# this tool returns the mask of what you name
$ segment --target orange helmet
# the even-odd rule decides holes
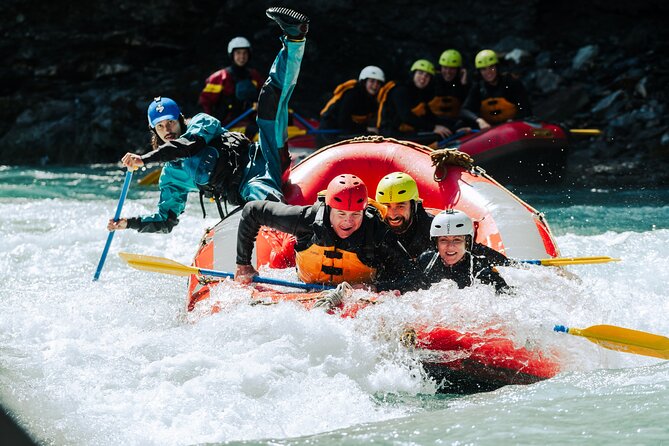
[[[363,181],[355,175],[349,174],[341,174],[332,179],[327,188],[325,198],[326,205],[334,209],[349,211],[360,211],[366,208],[368,201],[368,193],[367,188]]]

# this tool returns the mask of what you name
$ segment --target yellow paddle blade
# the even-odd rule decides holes
[[[567,332],[573,335],[585,337],[592,342],[608,349],[665,359],[669,359],[669,338],[662,336],[640,331],[609,325],[596,325],[585,329],[569,328]]]
[[[540,264],[546,266],[561,266],[568,265],[589,264],[593,264],[613,262],[619,261],[622,259],[605,256],[594,256],[592,257],[571,257],[553,258],[543,259],[539,260]]]
[[[296,126],[288,126],[287,131],[288,136],[286,137],[289,139],[299,136],[302,136],[307,134],[307,130],[305,129],[300,128]]]
[[[157,184],[162,171],[162,168],[156,168],[156,169],[150,172],[138,181],[139,186],[140,185],[148,185]]]
[[[598,129],[571,129],[569,130],[571,134],[580,135],[598,135],[602,134],[602,131]]]
[[[132,267],[139,270],[175,275],[182,276],[187,276],[199,273],[199,269],[195,267],[190,267],[167,258],[129,253],[125,252],[120,252],[118,255]]]

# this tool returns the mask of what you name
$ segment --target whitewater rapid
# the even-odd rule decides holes
[[[186,313],[186,278],[134,271],[115,255],[123,251],[167,257],[188,264],[206,227],[214,225],[215,219],[203,220],[195,199],[171,235],[141,234],[131,231],[117,233],[99,283],[91,280],[106,238],[105,222],[114,212],[120,183],[104,175],[97,180],[59,175],[59,181],[81,186],[80,194],[57,193],[52,197],[0,198],[0,276],[0,358],[0,400],[38,440],[55,445],[173,445],[248,441],[303,444],[361,444],[373,441],[389,444],[431,444],[465,442],[490,445],[503,440],[500,433],[515,429],[511,442],[526,443],[560,434],[564,440],[606,442],[610,438],[596,436],[598,426],[610,428],[619,438],[648,443],[668,436],[669,366],[658,359],[606,350],[580,338],[552,332],[554,323],[582,328],[603,322],[669,336],[668,264],[666,250],[669,240],[667,221],[654,222],[656,229],[614,231],[601,228],[592,235],[565,230],[548,215],[563,256],[619,256],[622,262],[566,268],[570,274],[558,274],[552,267],[502,268],[504,277],[519,289],[515,296],[498,296],[485,285],[462,290],[446,283],[368,308],[355,319],[343,319],[288,303],[269,306],[249,306],[249,292],[233,283],[222,284],[213,295],[224,311],[210,316],[206,307],[195,313]],[[495,392],[465,397],[435,395],[435,384],[424,376],[413,353],[402,347],[398,337],[405,326],[433,322],[464,330],[500,328],[520,346],[538,347],[561,361],[563,370],[556,378],[529,386],[509,386]],[[153,191],[132,193],[122,215],[127,216],[152,213],[157,195]],[[294,281],[294,271],[271,272],[274,276]],[[667,216],[667,208],[660,208],[656,215]],[[96,194],[100,187],[108,189],[102,197]]]

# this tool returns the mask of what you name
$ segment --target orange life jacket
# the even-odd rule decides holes
[[[378,93],[378,99],[379,105],[377,117],[377,128],[381,128],[383,110],[388,97],[389,92],[397,85],[394,81],[390,81],[381,87]]]
[[[305,250],[296,252],[296,262],[299,279],[307,283],[321,283],[338,284],[345,281],[352,284],[363,283],[370,283],[374,278],[376,269],[370,267],[361,262],[356,253],[337,249],[333,246],[321,246],[313,244]]]
[[[336,87],[333,93],[333,97],[329,100],[321,111],[319,116],[323,116],[328,110],[333,105],[338,101],[339,101],[345,92],[355,87],[358,81],[354,79],[351,79],[341,84]]]
[[[457,118],[461,108],[461,102],[456,96],[435,96],[428,104],[430,109],[435,116],[442,118]]]
[[[323,204],[318,211],[314,224],[316,238],[313,243],[306,248],[295,252],[295,259],[299,278],[306,283],[319,283],[338,284],[345,281],[352,284],[373,282],[377,269],[366,265],[358,258],[358,253],[335,248],[335,246],[325,246],[319,245],[319,236],[324,228],[325,208]],[[372,251],[373,245],[366,245],[361,249]],[[373,235],[369,233],[367,243]]]
[[[489,123],[499,124],[497,123],[502,123],[514,118],[518,114],[518,109],[516,105],[510,102],[505,97],[494,97],[490,98],[487,98],[481,101],[480,116]]]

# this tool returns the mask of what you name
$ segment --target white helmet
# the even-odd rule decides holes
[[[235,49],[244,48],[251,50],[251,45],[249,41],[243,37],[239,36],[230,40],[227,47],[229,56],[232,57],[232,54]]]
[[[385,75],[382,69],[376,66],[367,66],[360,71],[359,80],[363,80],[371,78],[377,80],[381,82],[385,82]]]
[[[451,236],[474,236],[474,229],[472,220],[468,215],[461,211],[449,209],[450,210],[445,210],[436,215],[432,221],[430,229],[430,237]]]

